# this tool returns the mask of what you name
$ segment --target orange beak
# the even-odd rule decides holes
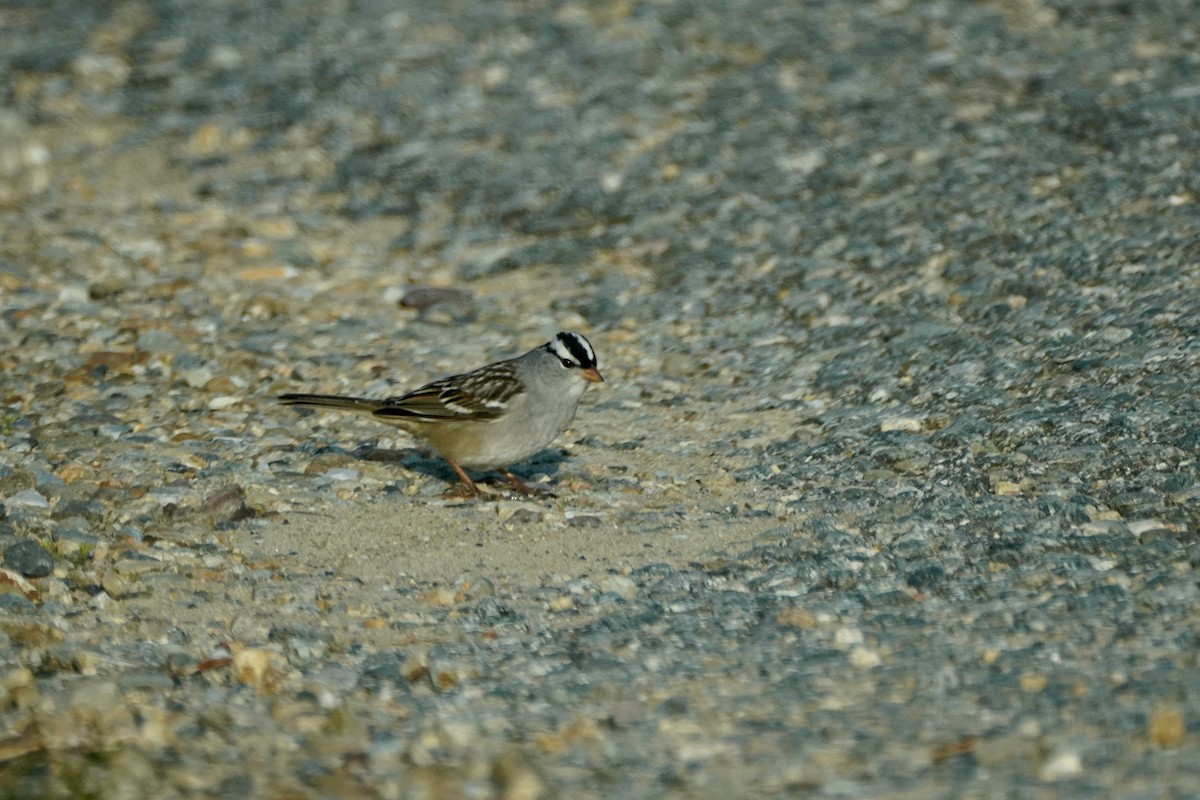
[[[604,379],[596,367],[584,369],[581,374],[584,380],[590,382],[604,382]]]

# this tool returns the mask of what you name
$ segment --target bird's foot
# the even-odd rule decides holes
[[[447,459],[447,461],[460,479],[460,483],[456,486],[439,496],[443,499],[462,499],[479,498],[482,493],[477,485],[457,463],[451,460]]]
[[[511,488],[520,494],[529,497],[540,498],[553,498],[557,496],[551,491],[545,488],[529,486],[521,481],[509,471],[504,469],[496,470],[504,477]]]
[[[450,488],[437,496],[440,499],[477,499],[481,497],[483,493],[473,484],[470,486],[460,483]]]

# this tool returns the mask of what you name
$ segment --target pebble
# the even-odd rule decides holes
[[[233,676],[238,681],[263,694],[273,694],[278,691],[286,677],[286,660],[282,654],[276,651],[263,648],[247,648],[234,654],[232,661]]]
[[[47,576],[53,571],[54,563],[54,556],[37,542],[30,540],[21,540],[4,548],[4,562],[7,567],[27,577],[39,578]]]
[[[851,650],[850,655],[850,663],[858,669],[870,669],[881,666],[883,661],[878,652],[872,649],[865,647],[856,647]]]
[[[389,684],[394,688],[407,686],[411,674],[415,679],[427,675],[428,671],[423,661],[418,664],[409,664],[404,653],[399,649],[371,654],[365,658],[359,669],[360,681],[368,690],[379,691],[383,685]]]
[[[443,587],[435,587],[423,593],[418,597],[419,602],[426,605],[433,606],[441,606],[448,607],[456,605],[459,601],[458,594],[454,590]]]
[[[613,593],[619,596],[625,600],[630,600],[634,598],[638,591],[637,585],[633,581],[626,577],[618,575],[612,575],[604,577],[600,582],[600,588],[604,591]]]
[[[4,504],[8,510],[13,511],[27,509],[49,509],[50,505],[48,499],[35,489],[25,489],[9,496],[4,500]]]
[[[498,796],[504,800],[538,800],[548,795],[547,786],[528,757],[515,748],[508,748],[492,765],[491,778],[498,791]]]
[[[1153,710],[1148,723],[1148,734],[1151,741],[1160,748],[1174,748],[1180,745],[1186,734],[1186,725],[1182,712],[1177,706],[1167,705],[1160,705]]]
[[[357,480],[361,474],[359,470],[350,468],[332,468],[325,471],[323,476],[332,481],[350,481]]]
[[[1060,781],[1077,777],[1083,773],[1083,761],[1078,751],[1065,745],[1054,748],[1038,770],[1038,778],[1043,781],[1050,782]]]
[[[331,640],[331,636],[328,632],[314,629],[290,629],[278,627],[271,630],[268,635],[268,640],[274,642],[283,642],[289,663],[294,665],[301,664],[309,664],[319,662],[328,652]]]
[[[515,525],[525,525],[543,522],[545,518],[545,513],[536,509],[526,508],[517,508],[508,515],[505,521]]]
[[[0,610],[6,613],[23,615],[24,614],[32,614],[38,611],[38,606],[31,601],[16,594],[6,593],[0,593]]]
[[[922,419],[914,417],[891,417],[880,423],[880,432],[900,431],[905,432],[919,432],[923,430],[924,424]]]
[[[210,411],[222,411],[230,408],[241,402],[241,398],[236,396],[228,395],[218,395],[211,398],[208,402],[207,406]]]
[[[128,597],[136,592],[133,584],[125,577],[115,571],[110,571],[103,575],[101,579],[100,584],[109,597],[116,599]]]

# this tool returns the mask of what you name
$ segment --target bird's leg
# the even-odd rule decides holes
[[[460,479],[461,485],[454,490],[449,491],[442,496],[455,497],[476,497],[480,495],[480,491],[474,482],[460,466],[454,461],[449,459],[445,459],[455,472]]]
[[[546,489],[531,487],[521,481],[507,469],[497,468],[497,470],[507,481],[511,488],[523,495],[534,497],[556,497],[553,493]]]

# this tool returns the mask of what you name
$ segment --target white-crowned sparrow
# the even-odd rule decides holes
[[[497,469],[518,492],[534,494],[504,467],[528,458],[548,445],[571,424],[580,398],[590,382],[603,382],[592,346],[582,334],[560,331],[551,341],[516,358],[495,362],[474,370],[435,381],[404,395],[380,400],[336,395],[284,394],[277,399],[284,404],[352,411],[401,428],[424,441],[451,465],[469,494],[479,493],[476,485],[463,469]]]

